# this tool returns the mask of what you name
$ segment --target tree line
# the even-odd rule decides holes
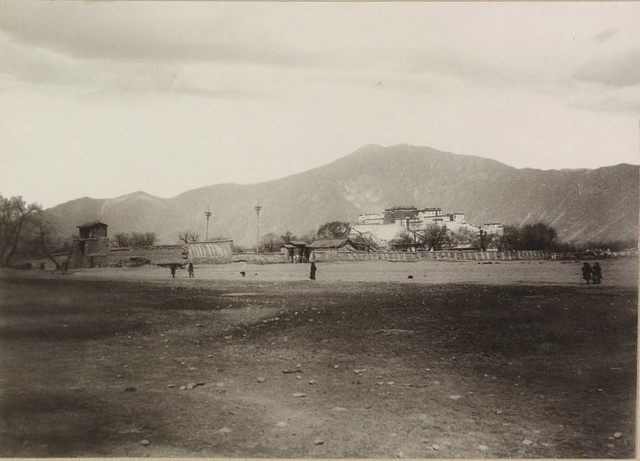
[[[491,248],[500,251],[521,250],[571,252],[583,251],[587,249],[606,248],[616,251],[637,246],[637,240],[609,241],[576,243],[559,241],[556,229],[544,223],[535,223],[519,226],[506,224],[501,233],[491,233],[464,227],[456,231],[447,230],[444,226],[432,225],[420,230],[403,229],[390,243],[391,248],[404,248],[411,246],[428,251],[446,249],[463,243],[484,250]],[[57,253],[71,253],[73,236],[61,237],[38,203],[27,203],[20,195],[7,198],[0,195],[0,267],[8,267],[16,255],[29,256],[46,256],[59,266],[53,255]],[[360,247],[369,250],[379,250],[379,243],[369,235],[359,234],[348,222],[332,221],[322,225],[315,231],[298,237],[289,230],[281,234],[269,233],[261,238],[259,252],[277,252],[286,244],[296,239],[309,243],[318,240],[349,238]],[[158,239],[155,232],[115,233],[114,242],[118,247],[146,247],[155,245]],[[192,231],[184,231],[177,236],[182,243],[193,243],[199,241],[199,235]],[[234,245],[234,252],[246,251],[243,247]]]
[[[389,242],[389,246],[394,249],[413,247],[427,251],[437,251],[463,244],[482,250],[493,249],[500,251],[528,250],[535,251],[582,251],[586,244],[569,244],[559,241],[556,229],[544,223],[533,223],[524,225],[505,225],[500,233],[486,231],[480,228],[463,227],[455,231],[449,230],[445,227],[435,224],[428,226],[424,229],[416,230],[406,228],[400,231],[394,239]],[[339,239],[348,237],[360,246],[373,250],[378,250],[381,245],[369,236],[358,233],[346,222],[335,221],[322,224],[315,233],[308,234],[299,238],[289,231],[281,235],[274,233],[265,234],[261,242],[260,251],[271,252],[277,252],[284,244],[294,240],[301,240],[311,244],[314,240]],[[615,250],[619,246],[627,245],[632,242],[621,243],[617,246],[614,242],[604,243],[600,242],[600,247],[608,247]]]

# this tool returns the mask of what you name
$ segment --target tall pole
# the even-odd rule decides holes
[[[205,210],[206,221],[207,221],[206,227],[205,242],[208,241],[209,223],[210,218],[212,214],[209,210],[209,208],[208,207],[206,212]]]
[[[258,203],[254,208],[256,212],[257,218],[257,224],[256,253],[260,252],[259,251],[260,231],[260,219],[259,221],[260,216],[260,212],[262,208],[259,203],[259,200]]]

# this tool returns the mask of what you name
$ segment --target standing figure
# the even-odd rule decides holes
[[[173,264],[170,265],[170,271],[173,279],[174,277],[175,279],[176,270],[176,266]]]
[[[192,263],[189,263],[188,268],[188,273],[190,278],[193,278],[194,276],[194,268]]]
[[[587,262],[586,261],[583,265],[582,270],[582,277],[586,282],[588,285],[592,279],[592,275],[593,271],[591,265]]]
[[[312,262],[310,268],[310,278],[311,280],[315,280],[315,275],[317,271],[317,268],[315,262]]]
[[[593,283],[596,284],[600,284],[602,279],[602,275],[601,266],[596,262],[593,267],[592,269],[593,277]]]

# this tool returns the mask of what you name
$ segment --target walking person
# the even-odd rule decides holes
[[[188,273],[190,278],[194,278],[194,268],[192,263],[189,263],[188,266]]]
[[[314,280],[316,279],[316,275],[317,269],[315,262],[311,262],[310,269],[310,277],[308,277],[312,280]]]
[[[592,279],[593,270],[591,266],[588,262],[583,263],[582,272],[582,277],[586,282],[588,285]]]
[[[602,279],[602,273],[601,266],[596,262],[592,268],[593,278],[593,283],[596,284],[600,284]]]
[[[173,264],[171,265],[170,266],[170,271],[173,279],[174,277],[175,279],[176,270],[176,266],[177,265]]]

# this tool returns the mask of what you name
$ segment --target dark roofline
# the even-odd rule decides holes
[[[78,228],[88,228],[100,225],[102,225],[106,227],[108,227],[108,225],[98,220],[98,221],[89,222],[76,226]]]

